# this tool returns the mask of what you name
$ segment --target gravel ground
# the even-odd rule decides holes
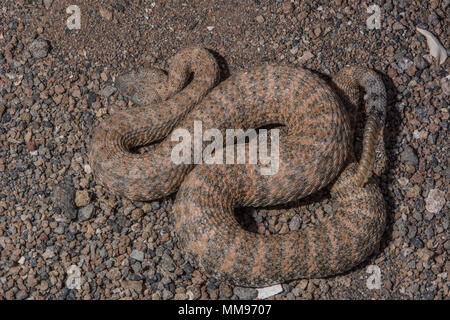
[[[131,103],[116,91],[112,83],[117,75],[143,65],[165,67],[165,60],[185,45],[200,44],[215,51],[222,65],[223,77],[266,61],[306,67],[326,75],[333,74],[347,64],[366,65],[383,73],[389,96],[388,122],[384,132],[386,147],[386,168],[380,171],[379,181],[384,193],[388,210],[388,227],[378,250],[366,263],[345,274],[325,279],[299,280],[282,285],[282,292],[268,299],[449,299],[449,253],[448,128],[449,62],[439,65],[428,54],[427,40],[414,29],[419,26],[432,32],[445,48],[449,47],[448,25],[449,1],[363,1],[359,6],[352,1],[243,1],[172,1],[148,0],[80,1],[2,0],[0,8],[0,299],[243,299],[257,297],[256,289],[240,288],[207,277],[185,261],[177,246],[171,213],[173,198],[149,203],[133,202],[110,194],[94,181],[86,158],[89,135],[100,119],[118,108],[132,107]],[[282,233],[320,222],[334,212],[325,196],[316,195],[279,211],[271,209],[242,209],[237,215],[246,227],[262,233]],[[66,8],[73,3],[81,7],[81,30],[68,30]],[[375,2],[381,9],[381,29],[369,30],[365,22],[370,16],[366,8]],[[380,287],[373,281],[378,269],[380,273]]]

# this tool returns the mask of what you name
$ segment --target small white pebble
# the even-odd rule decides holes
[[[191,291],[187,291],[186,294],[188,296],[189,300],[193,300],[194,299],[194,295]]]
[[[268,287],[262,288],[257,288],[258,294],[257,299],[261,300],[266,299],[282,292],[283,290],[282,286],[279,284]]]
[[[92,170],[89,164],[85,164],[83,167],[84,170],[86,174],[88,174],[92,173]]]
[[[207,26],[207,30],[210,31],[212,31],[214,28],[214,26]]]
[[[409,182],[409,181],[406,177],[402,177],[398,179],[399,184],[402,186],[406,186]]]
[[[432,213],[438,213],[443,207],[446,201],[445,198],[445,192],[442,191],[438,189],[432,189],[425,200],[426,206],[426,210]]]
[[[24,264],[25,260],[25,257],[23,256],[19,259],[18,263],[21,265]]]

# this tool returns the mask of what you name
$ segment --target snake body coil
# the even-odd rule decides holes
[[[355,103],[361,85],[366,91],[366,123],[360,164],[350,163],[353,158],[353,130],[347,108],[328,83],[305,69],[267,64],[247,71],[237,73],[216,86],[219,69],[212,55],[205,49],[191,48],[180,51],[171,61],[168,76],[156,69],[124,76],[117,81],[119,89],[142,106],[132,111],[119,111],[101,123],[94,133],[90,149],[89,158],[97,181],[115,193],[137,200],[149,200],[164,197],[179,189],[174,206],[175,227],[180,246],[189,258],[207,273],[242,285],[261,286],[303,277],[323,277],[343,272],[363,261],[373,250],[380,239],[385,223],[383,198],[377,186],[370,181],[366,183],[372,172],[374,147],[379,129],[383,125],[385,108],[385,93],[381,80],[374,72],[363,68],[345,68],[332,79],[335,85]],[[174,142],[165,137],[174,129],[181,128],[193,133],[194,121],[201,121],[203,129],[217,129],[224,133],[227,128],[249,129],[274,124],[283,124],[286,130],[280,139],[279,169],[274,175],[262,175],[255,165],[249,164],[236,165],[174,164],[170,157]],[[334,181],[330,195],[338,205],[338,211],[330,220],[319,226],[309,227],[283,235],[264,236],[243,230],[233,216],[234,208],[241,206],[265,206],[285,203],[304,197]],[[134,152],[134,148],[158,141],[149,152],[141,154]]]

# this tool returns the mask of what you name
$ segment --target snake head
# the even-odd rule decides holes
[[[141,106],[146,105],[156,104],[167,99],[169,94],[168,94],[166,89],[167,75],[163,70],[155,68],[145,68],[140,70],[127,73],[120,76],[115,80],[115,85],[121,94],[131,99],[136,104]]]

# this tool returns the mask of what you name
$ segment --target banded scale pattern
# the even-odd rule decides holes
[[[353,103],[361,85],[366,89],[366,122],[362,158],[358,165],[352,164],[338,177],[341,172],[353,159],[353,132],[349,108],[327,82],[305,69],[266,64],[247,71],[239,72],[217,85],[219,69],[212,55],[203,48],[189,48],[181,51],[170,60],[168,74],[156,69],[150,69],[121,76],[117,82],[119,90],[141,106],[135,109],[119,111],[100,123],[92,136],[89,158],[96,180],[114,193],[136,200],[149,200],[161,198],[180,189],[174,208],[176,230],[186,254],[206,272],[245,285],[264,285],[301,277],[327,276],[341,272],[356,264],[371,252],[384,225],[382,198],[376,186],[365,183],[371,174],[372,154],[377,135],[375,128],[381,127],[384,121],[383,100],[385,95],[381,80],[373,71],[361,68],[345,68],[333,78],[334,85]],[[167,136],[175,129],[186,129],[193,135],[194,121],[200,121],[204,130],[219,129],[225,137],[225,129],[251,129],[275,124],[284,126],[280,142],[278,171],[273,175],[263,177],[255,165],[210,165],[176,164],[171,161],[171,153],[175,143]],[[344,218],[342,228],[334,221],[319,227],[283,236],[264,237],[242,230],[232,215],[235,206],[266,206],[284,203],[304,197],[335,181],[332,197],[342,207],[334,219]],[[135,149],[152,143],[149,153],[137,153]]]
[[[236,221],[233,214],[234,208],[244,205],[259,205],[260,201],[248,202],[240,196],[253,186],[255,177],[258,182],[263,179],[257,176],[253,166],[197,166],[188,176],[177,194],[174,210],[178,239],[189,260],[195,265],[199,266],[208,275],[243,286],[265,286],[300,278],[313,278],[329,276],[344,272],[364,261],[373,251],[380,241],[385,225],[385,212],[383,196],[377,185],[372,181],[360,188],[355,181],[357,170],[357,163],[351,163],[341,174],[330,190],[331,198],[337,205],[337,212],[322,224],[308,227],[282,235],[261,235],[244,230]],[[255,199],[265,198],[265,189],[251,189]],[[247,175],[252,176],[252,180],[246,179]]]
[[[217,78],[217,67],[205,67],[213,62],[205,59],[209,52],[203,49],[195,49],[192,51],[182,51],[179,55],[190,61],[181,63],[175,58],[167,81],[172,84],[171,75],[178,76],[173,82],[184,84],[190,72],[194,73],[193,79],[181,92],[178,85],[171,89],[172,96],[164,101],[139,107],[131,112],[127,110],[117,112],[101,123],[94,133],[89,154],[90,163],[97,181],[114,193],[136,200],[149,200],[161,198],[176,191],[187,173],[194,167],[190,164],[176,164],[171,161],[172,148],[178,143],[164,138],[174,129],[185,129],[194,134],[194,121],[201,121],[204,130],[215,128],[221,130],[225,137],[225,130],[230,128],[243,129],[256,128],[275,123],[284,125],[287,133],[280,142],[280,167],[278,173],[271,177],[271,184],[297,185],[291,198],[306,196],[331,182],[341,170],[352,149],[350,128],[348,116],[338,97],[326,82],[308,70],[267,64],[248,71],[237,73],[210,90]],[[138,154],[131,151],[136,147],[153,142],[164,139],[153,148],[151,153]],[[145,89],[149,86],[128,85],[127,93]],[[155,91],[162,92],[158,85]],[[169,96],[164,92],[161,96]]]

